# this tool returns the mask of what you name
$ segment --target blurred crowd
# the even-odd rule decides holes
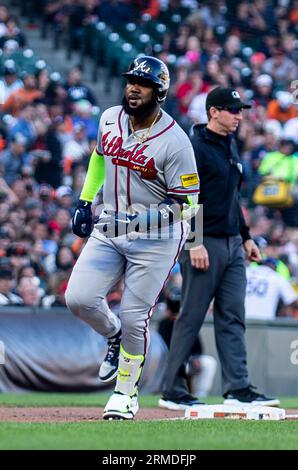
[[[298,290],[298,23],[298,0],[207,1],[185,0],[110,0],[50,0],[45,2],[45,21],[57,30],[67,31],[69,21],[75,24],[76,40],[79,45],[82,28],[91,23],[103,20],[117,31],[117,26],[132,21],[139,22],[174,16],[178,13],[183,16],[175,31],[164,33],[159,49],[145,51],[159,57],[169,65],[171,72],[171,87],[165,108],[189,134],[193,124],[206,124],[205,101],[207,93],[218,85],[235,87],[252,107],[245,115],[237,134],[237,138],[244,166],[243,202],[245,214],[253,236],[262,240],[264,257],[276,260],[275,269]],[[83,183],[90,154],[95,146],[100,112],[100,96],[95,96],[82,80],[82,73],[79,66],[72,68],[64,78],[50,72],[46,64],[41,64],[34,70],[21,70],[14,58],[15,52],[28,48],[26,33],[20,29],[18,18],[11,17],[7,8],[0,4],[0,48],[1,56],[0,79],[1,112],[0,119],[0,305],[56,306],[64,305],[64,295],[69,275],[84,243],[72,234],[70,220]],[[294,203],[289,207],[275,208],[255,205],[253,198],[254,191],[263,179],[271,176],[290,185]],[[113,291],[111,301],[118,295]]]

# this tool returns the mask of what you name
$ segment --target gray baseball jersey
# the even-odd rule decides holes
[[[133,212],[140,212],[153,204],[158,204],[168,197],[174,196],[195,194],[199,193],[199,184],[195,159],[192,146],[188,137],[172,118],[164,110],[159,121],[154,126],[151,134],[141,145],[129,129],[128,116],[120,105],[105,111],[102,115],[100,121],[97,149],[98,153],[103,154],[105,158],[105,181],[103,191],[104,205],[116,211],[125,212],[133,205]],[[144,129],[136,132],[139,139],[145,133]]]

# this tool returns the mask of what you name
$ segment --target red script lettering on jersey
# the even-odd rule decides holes
[[[126,167],[135,171],[139,171],[141,174],[141,178],[146,179],[156,179],[157,173],[157,168],[156,170],[154,159],[147,156],[143,153],[149,145],[136,144],[132,150],[123,150],[123,141],[122,137],[114,136],[109,141],[108,137],[111,132],[111,130],[102,136],[102,147],[104,155],[112,157],[112,164]]]

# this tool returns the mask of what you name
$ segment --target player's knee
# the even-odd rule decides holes
[[[73,288],[69,285],[68,286],[65,293],[65,299],[66,305],[71,312],[75,315],[78,315],[79,313],[79,300],[78,296]]]
[[[75,289],[70,285],[67,289],[65,294],[65,298],[66,304],[69,310],[76,316],[83,320],[87,320],[99,313],[106,313],[107,306],[104,298],[93,295],[85,289]]]
[[[141,340],[142,344],[143,343],[144,339],[144,323],[142,324],[138,324],[138,322],[134,322],[124,316],[121,317],[121,322],[122,338],[129,338],[129,343],[135,344],[139,344]]]
[[[81,289],[75,288],[71,285],[69,285],[65,293],[65,298],[66,304],[70,311],[75,315],[81,317],[86,309],[90,307],[90,296],[85,289]]]

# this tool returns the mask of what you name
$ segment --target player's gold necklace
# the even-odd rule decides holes
[[[129,117],[129,125],[132,133],[135,139],[141,144],[148,139],[151,133],[153,127],[157,120],[160,115],[161,111],[159,110],[156,115],[153,121],[150,126],[147,130],[145,134],[144,132],[141,137],[136,134],[137,131],[134,128],[132,122],[131,117]]]

